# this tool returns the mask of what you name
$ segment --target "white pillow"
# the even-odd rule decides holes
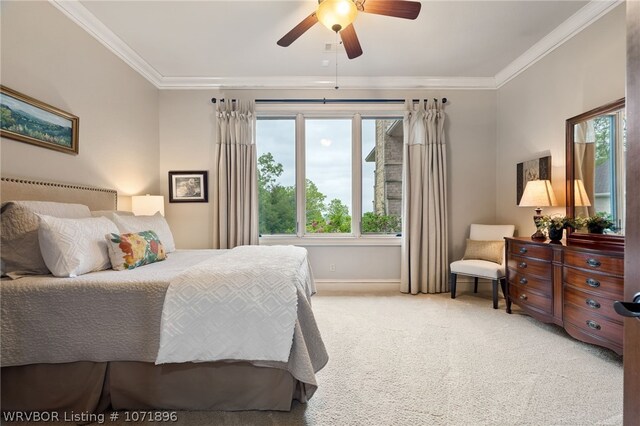
[[[175,251],[175,243],[169,226],[164,217],[159,212],[152,216],[124,216],[115,214],[113,220],[121,233],[134,233],[151,230],[155,232],[165,249],[166,253],[169,253]]]
[[[8,201],[2,203],[1,210],[0,238],[2,273],[14,278],[18,278],[25,275],[42,274],[50,274],[40,251],[38,239],[38,230],[40,221],[36,214],[42,214],[50,216],[65,218],[74,218],[91,217],[89,209],[86,205],[37,201]]]
[[[44,215],[38,215],[40,219],[38,234],[40,249],[45,263],[52,274],[58,277],[75,277],[89,272],[107,269],[111,267],[107,245],[105,239],[105,234],[118,232],[117,228],[113,222],[103,217],[74,219],[60,218]]]
[[[98,210],[96,211],[91,211],[91,216],[94,217],[105,217],[113,221],[116,214],[119,215],[131,215],[129,216],[135,215],[131,212],[122,210]]]

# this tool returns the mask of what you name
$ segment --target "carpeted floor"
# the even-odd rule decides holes
[[[499,310],[491,309],[490,295],[463,293],[453,301],[448,294],[409,296],[393,291],[351,292],[326,290],[313,297],[314,310],[330,356],[329,364],[318,373],[319,389],[308,404],[294,404],[291,412],[179,412],[176,425],[538,425],[618,425],[622,423],[622,360],[614,352],[574,340],[558,327],[542,324],[523,314],[506,315],[502,299]]]

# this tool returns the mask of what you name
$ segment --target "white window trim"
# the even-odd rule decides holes
[[[403,117],[404,111],[400,105],[377,104],[257,104],[256,109],[256,118],[295,118],[295,125],[296,220],[296,235],[266,235],[259,237],[260,244],[269,245],[276,245],[280,244],[306,246],[401,246],[402,237],[389,234],[361,234],[362,201],[362,120],[373,118],[396,118]],[[306,193],[305,119],[332,119],[352,119],[352,212],[351,233],[326,233],[322,234],[306,233]]]
[[[358,238],[349,234],[319,234],[311,236],[307,235],[303,237],[299,237],[292,235],[266,235],[259,238],[260,245],[285,245],[308,246],[342,246],[346,245],[355,246],[400,246],[402,242],[402,238],[395,235],[378,235],[374,234],[368,235],[364,235]]]

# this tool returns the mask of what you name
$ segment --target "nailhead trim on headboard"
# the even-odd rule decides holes
[[[0,181],[3,182],[37,186],[50,187],[84,191],[99,192],[109,194],[113,197],[113,204],[114,208],[117,208],[117,191],[110,189],[101,188],[82,185],[70,184],[55,182],[42,181],[23,178],[4,177],[0,177]]]

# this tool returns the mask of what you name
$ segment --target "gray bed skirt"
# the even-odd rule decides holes
[[[120,361],[107,363],[87,362],[78,362],[63,364],[36,364],[1,368],[1,401],[2,411],[40,411],[100,413],[110,407],[115,410],[139,410],[156,409],[179,410],[221,410],[228,411],[251,410],[267,410],[290,411],[293,399],[306,403],[308,395],[302,389],[304,384],[295,379],[288,370],[255,366],[247,362],[216,362],[154,365],[154,363]]]

